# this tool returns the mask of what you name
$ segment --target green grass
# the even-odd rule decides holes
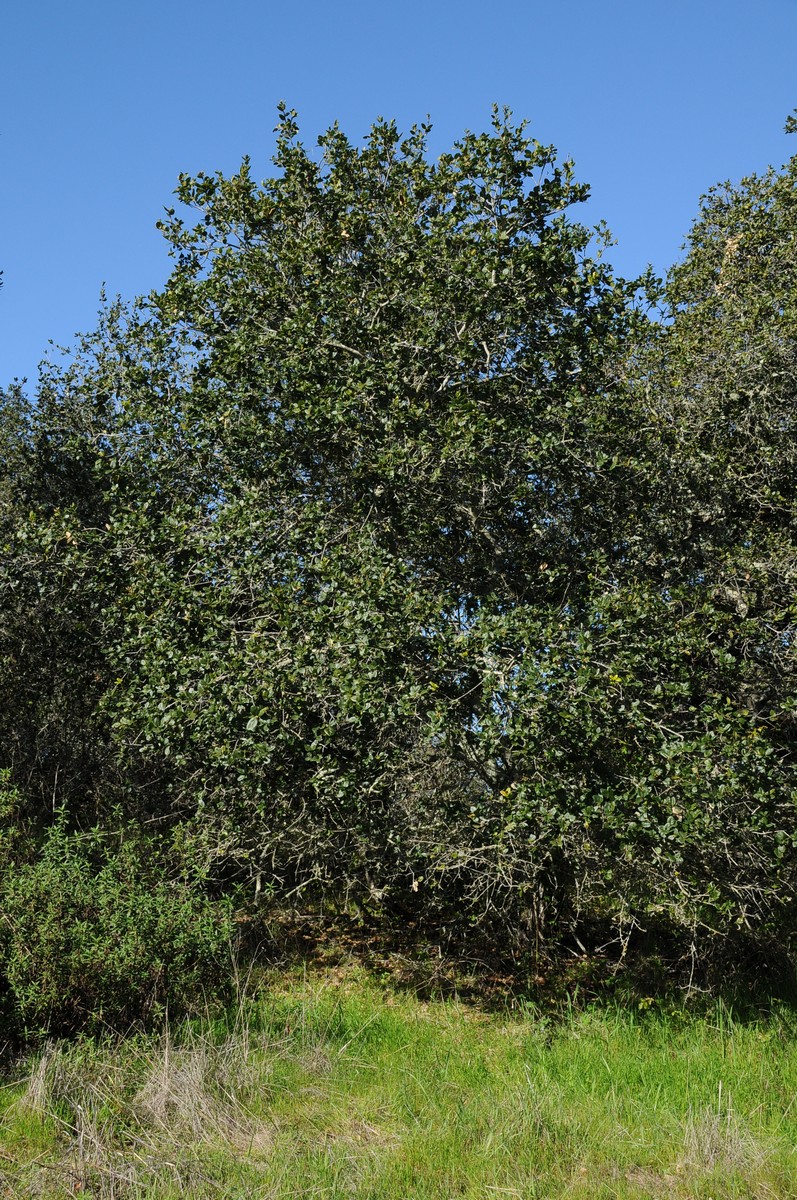
[[[326,971],[309,978],[276,977],[224,1019],[184,1026],[158,1039],[138,1037],[113,1045],[82,1042],[49,1046],[35,1059],[19,1065],[0,1093],[0,1196],[185,1198],[314,1197],[371,1200],[447,1200],[451,1197],[583,1198],[784,1199],[797,1196],[797,1036],[785,1013],[757,1022],[733,1021],[721,1004],[707,1014],[609,1009],[572,1012],[559,1022],[525,1010],[497,1016],[450,1001],[427,1002],[381,987],[358,971]]]

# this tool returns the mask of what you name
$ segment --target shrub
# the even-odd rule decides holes
[[[229,961],[231,926],[229,906],[208,898],[197,881],[174,878],[154,844],[135,837],[121,838],[113,848],[107,836],[96,831],[86,836],[68,831],[62,821],[51,828],[37,861],[8,869],[3,888],[2,948],[7,985],[16,1015],[29,1031],[70,1032],[80,1028],[93,1033],[107,1028],[118,1029],[190,1010],[203,1000],[207,992],[220,993]]]

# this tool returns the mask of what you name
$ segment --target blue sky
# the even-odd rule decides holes
[[[620,244],[611,253],[617,268],[630,275],[650,262],[661,272],[676,258],[702,193],[713,183],[781,163],[797,150],[797,137],[785,138],[782,123],[797,103],[797,0],[628,0],[485,3],[407,0],[403,3],[227,0],[143,0],[125,5],[106,0],[20,0],[4,7],[0,123],[0,263],[6,284],[0,291],[0,385],[34,372],[51,339],[63,344],[94,325],[101,285],[127,298],[161,284],[169,268],[163,244],[154,226],[170,199],[179,171],[232,171],[247,152],[259,177],[269,174],[278,99],[297,107],[306,143],[335,119],[357,140],[377,116],[395,117],[403,128],[430,115],[434,123],[432,150],[445,150],[465,128],[485,128],[494,101],[529,119],[533,135],[576,160],[577,175],[593,187],[588,220],[606,219]]]

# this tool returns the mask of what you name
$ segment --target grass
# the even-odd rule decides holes
[[[699,1017],[682,1010],[587,1009],[554,1020],[522,1006],[500,1016],[450,1000],[426,1002],[385,987],[357,969],[327,969],[308,976],[282,974],[266,980],[223,1019],[186,1024],[157,1038],[139,1036],[108,1044],[84,1041],[48,1045],[9,1075],[0,1093],[0,1196],[182,1198],[312,1197],[345,1200],[431,1200],[503,1198],[589,1200],[670,1197],[682,1200],[797,1197],[797,1037],[785,1012],[760,1021],[735,1022],[721,1004]]]

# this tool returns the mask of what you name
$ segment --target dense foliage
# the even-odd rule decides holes
[[[654,283],[617,279],[603,260],[600,238],[568,215],[588,190],[506,114],[431,162],[423,126],[405,137],[380,121],[359,148],[333,126],[312,155],[299,141],[294,114],[281,110],[274,177],[257,185],[246,161],[236,176],[181,177],[177,197],[196,225],[170,210],[162,226],[176,264],[165,288],[129,309],[114,303],[68,364],[43,370],[34,405],[10,388],[0,406],[0,755],[15,789],[26,849],[8,857],[10,876],[32,871],[30,847],[70,830],[145,828],[215,893],[243,883],[249,897],[283,899],[306,889],[331,901],[487,929],[513,947],[540,948],[591,927],[625,945],[636,929],[664,931],[696,963],[739,936],[788,953],[795,928],[795,371],[797,320],[797,164],[711,192],[653,314]]]

